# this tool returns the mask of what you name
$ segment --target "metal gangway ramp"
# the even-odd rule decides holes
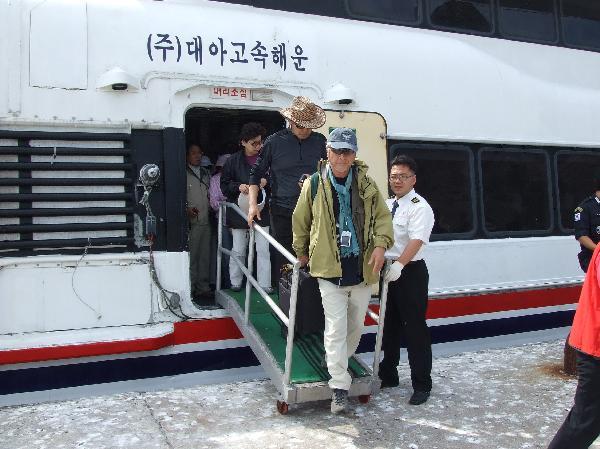
[[[224,202],[219,209],[216,301],[228,311],[272,382],[278,391],[277,408],[281,414],[287,414],[291,404],[331,399],[332,393],[328,385],[329,375],[324,361],[325,357],[322,334],[295,335],[295,320],[300,262],[261,227],[254,222],[249,231],[247,266],[229,250],[222,247],[222,227],[226,208],[231,208],[246,220],[245,215],[236,204]],[[293,268],[289,314],[289,318],[280,308],[277,293],[267,294],[252,275],[252,268],[254,264],[254,245],[256,232],[260,233],[264,238],[292,264]],[[378,324],[373,363],[371,368],[357,357],[353,356],[349,361],[349,370],[352,377],[352,383],[349,393],[349,397],[357,397],[361,403],[367,403],[371,395],[379,391],[381,383],[377,375],[382,339],[387,293],[387,283],[383,283],[380,289],[380,307],[378,315],[368,307],[367,314]],[[221,263],[223,254],[226,254],[239,265],[246,278],[245,290],[238,292],[221,288]],[[282,331],[282,324],[287,328]]]

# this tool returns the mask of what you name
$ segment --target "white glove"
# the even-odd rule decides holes
[[[403,264],[397,261],[395,261],[387,270],[384,276],[384,282],[391,282],[395,281],[400,277],[402,270],[405,266]]]

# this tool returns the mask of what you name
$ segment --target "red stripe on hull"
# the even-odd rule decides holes
[[[175,327],[174,342],[175,345],[190,343],[194,343],[234,339],[239,339],[243,337],[232,318],[220,318],[218,319],[210,319],[181,322],[174,323]]]
[[[65,359],[139,352],[157,350],[168,346],[243,338],[232,318],[219,318],[187,321],[174,323],[174,332],[160,337],[141,338],[118,341],[86,343],[57,346],[0,351],[0,365]]]
[[[568,287],[539,290],[516,291],[505,293],[495,293],[443,299],[430,300],[428,306],[427,319],[444,318],[496,312],[573,304],[578,302],[581,286]]]
[[[571,286],[538,290],[515,291],[504,293],[497,293],[481,294],[441,299],[430,299],[428,305],[427,318],[431,319],[455,317],[524,309],[574,304],[578,302],[581,286]],[[365,325],[373,325],[377,324],[370,318],[366,318]],[[372,306],[372,310],[378,312],[380,306]]]
[[[26,349],[0,351],[0,365],[118,354],[157,350],[169,346],[244,338],[231,318],[194,320],[174,323],[174,332],[165,336],[108,342],[100,342]],[[577,303],[581,287],[576,286],[539,290],[516,291],[505,293],[495,293],[429,300],[427,319],[444,318],[543,307],[571,304]],[[376,325],[370,317],[365,320],[365,325]],[[372,306],[377,313],[379,306]]]
[[[65,359],[113,354],[118,354],[135,352],[156,350],[173,344],[173,334],[169,334],[164,336],[152,338],[138,339],[123,341],[89,343],[76,345],[72,345],[0,351],[0,365]]]

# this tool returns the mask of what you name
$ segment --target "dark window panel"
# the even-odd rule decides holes
[[[556,15],[554,4],[554,0],[499,0],[499,26],[501,34],[506,37],[527,40],[543,42],[557,42]]]
[[[247,5],[252,5],[253,1],[254,0],[210,0],[213,1],[224,3],[238,4]]]
[[[354,0],[346,0],[349,14],[351,18],[374,20],[380,22],[404,24],[417,24],[420,20],[420,0],[382,0],[376,1]]]
[[[482,150],[480,153],[482,201],[485,231],[492,233],[505,232],[515,232],[548,231],[551,227],[549,180],[549,167],[546,153],[538,152],[495,150]]]
[[[491,7],[491,0],[428,0],[430,19],[433,26],[458,31],[475,32],[488,34],[492,32]]]
[[[562,26],[565,42],[569,45],[590,49],[600,50],[600,2],[597,0],[562,0]]]
[[[297,0],[251,0],[250,2],[254,7],[269,9],[318,15],[330,17],[339,17],[343,18],[347,16],[346,8],[344,0],[321,0],[317,1]]]
[[[595,170],[600,166],[600,153],[574,152],[559,152],[556,156],[556,165],[558,188],[560,221],[561,227],[565,230],[573,230],[573,222],[574,210],[583,199],[594,194],[595,187],[593,183]]]
[[[434,211],[435,219],[433,234],[437,235],[470,233],[475,231],[474,213],[473,209],[474,199],[472,194],[473,190],[471,154],[467,149],[450,149],[446,146],[419,144],[396,144],[391,147],[389,162],[398,154],[404,154],[414,158],[418,165],[417,182],[415,186],[415,191],[423,196],[429,203]]]

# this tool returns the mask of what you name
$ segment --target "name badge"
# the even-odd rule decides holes
[[[352,233],[346,230],[342,232],[340,238],[340,246],[343,247],[350,247],[351,245],[351,239]]]

